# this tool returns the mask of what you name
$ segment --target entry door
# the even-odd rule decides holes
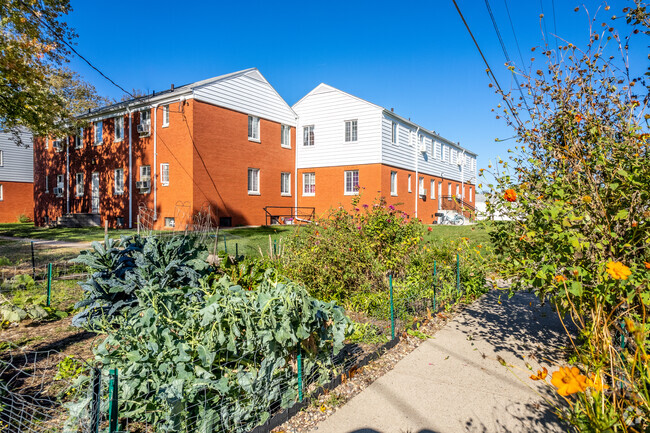
[[[96,173],[92,173],[91,192],[91,213],[99,213],[99,205],[100,201],[99,188],[99,173],[95,172]]]

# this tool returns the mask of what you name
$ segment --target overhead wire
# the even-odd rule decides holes
[[[556,48],[556,53],[558,53],[559,52],[558,43],[557,41],[558,37],[556,21],[556,16],[554,0],[552,0],[552,7],[553,19],[554,37]]]
[[[496,33],[507,63],[509,67],[513,67],[512,62],[507,51],[505,44],[502,37],[495,18],[490,5],[489,0],[485,0],[485,3],[488,10],[489,15]],[[521,98],[529,111],[529,108],[527,102],[520,85],[517,75],[514,70],[511,70],[514,79],[521,96]]]
[[[514,27],[513,23],[509,9],[507,2],[507,0],[504,0],[504,3],[508,17],[510,25],[515,41],[516,46],[522,63],[522,67],[526,66],[525,65],[524,59],[521,51],[517,36]]]

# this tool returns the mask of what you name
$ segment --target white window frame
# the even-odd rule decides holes
[[[248,168],[247,175],[247,183],[248,195],[260,195],[260,168]],[[251,186],[251,180],[253,180],[252,184]],[[253,175],[253,177],[250,176]]]
[[[398,196],[397,182],[397,172],[395,171],[391,171],[391,196]]]
[[[432,200],[435,199],[435,181],[436,180],[432,179],[430,181],[430,197]]]
[[[150,193],[151,189],[151,167],[150,165],[141,165],[139,168],[139,176],[138,180],[141,181],[149,181],[150,185],[149,189],[140,189],[139,191],[143,194]]]
[[[460,189],[460,185],[458,184],[456,184],[456,197],[460,197],[461,195]]]
[[[147,130],[148,132],[140,135],[144,137],[149,136],[150,136],[151,132],[151,113],[149,109],[144,109],[146,110],[142,110],[138,113],[140,114],[140,119],[139,123],[144,124],[148,126]]]
[[[161,175],[160,177],[162,186],[169,186],[170,182],[169,167],[169,163],[161,163],[160,167],[160,171]]]
[[[445,145],[446,144],[441,144],[442,154],[442,161],[447,162],[448,162],[449,154],[449,146]]]
[[[358,142],[358,119],[353,119],[345,121],[344,135],[344,140],[346,143],[353,142]]]
[[[421,195],[422,191],[425,189],[424,186],[424,177],[419,177],[418,182],[418,195]]]
[[[0,201],[4,201],[4,197],[3,184],[0,184]]]
[[[287,125],[282,124],[281,127],[281,147],[291,149],[291,127]]]
[[[358,195],[359,191],[359,170],[345,170],[344,173],[344,195]],[[356,186],[354,183],[355,174],[356,176]],[[348,182],[350,177],[351,183]],[[350,186],[350,188],[347,187]]]
[[[114,118],[114,142],[119,142],[123,141],[124,137],[124,117],[122,116],[118,116]],[[120,132],[119,137],[118,134],[118,129]]]
[[[291,196],[291,173],[289,172],[281,172],[281,196]]]
[[[448,201],[451,201],[452,199],[452,186],[451,182],[448,182]]]
[[[162,125],[162,127],[167,127],[169,126],[170,114],[170,108],[169,104],[163,106]]]
[[[94,135],[93,140],[94,138],[93,144],[96,146],[103,144],[103,122],[104,121],[100,120],[94,122]]]
[[[412,191],[412,176],[410,173],[408,176],[408,192],[411,193]]]
[[[56,176],[56,188],[60,188],[61,189],[61,193],[56,195],[58,196],[56,197],[62,197],[63,195],[64,185],[65,179],[63,174],[60,174]]]
[[[167,228],[174,228],[175,226],[175,218],[173,217],[164,217],[164,227]]]
[[[434,148],[433,155],[434,159],[438,159],[440,160],[442,159],[441,152],[441,143],[437,141],[435,141],[434,144]]]
[[[75,176],[75,195],[76,197],[80,197],[84,196],[84,181],[85,177],[84,173],[80,172],[82,173],[76,173]]]
[[[302,195],[305,196],[315,196],[315,189],[316,185],[315,178],[315,172],[310,172],[306,173],[303,173],[303,190]],[[307,191],[307,186],[309,186],[310,191]]]
[[[4,165],[4,152],[1,148],[0,150],[0,167],[3,167]]]
[[[315,135],[314,131],[315,127],[314,125],[305,125],[307,126],[303,126],[303,146],[306,147],[313,147],[315,144]]]
[[[124,169],[122,168],[118,168],[114,170],[114,195],[122,195],[124,192]],[[119,179],[120,181],[117,180]]]
[[[84,144],[83,138],[84,128],[82,127],[77,131],[77,135],[75,137],[75,149],[79,149],[83,148],[83,144]]]
[[[399,140],[399,136],[398,125],[396,122],[392,121],[391,132],[391,143],[395,145],[397,145]]]
[[[260,135],[260,118],[252,115],[248,115],[248,141],[261,142]]]

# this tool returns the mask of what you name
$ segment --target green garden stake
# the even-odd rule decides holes
[[[237,258],[239,257],[238,250],[238,243],[236,243],[236,252],[235,257]]]
[[[459,259],[459,255],[457,252],[456,274],[456,283],[457,291],[460,298],[460,272]]]
[[[303,382],[302,359],[301,350],[298,346],[297,363],[298,385],[298,396],[299,402],[302,402],[303,398]]]
[[[90,423],[91,427],[91,433],[99,433],[99,429],[101,416],[100,417],[101,401],[101,370],[97,368],[93,368],[93,386],[91,412],[91,419]]]
[[[621,344],[620,342],[621,349],[624,349],[625,347],[625,337],[624,333],[626,328],[625,327],[625,321],[621,322],[622,331],[621,334]]]
[[[274,240],[273,243],[273,253],[275,257],[277,250],[277,240]]]
[[[109,397],[110,401],[109,410],[109,433],[117,433],[118,415],[118,369],[111,369],[109,372],[110,379],[109,384]]]
[[[390,302],[391,324],[391,338],[394,339],[395,337],[395,325],[394,312],[393,291],[392,274],[389,274],[389,278],[390,298]]]
[[[51,293],[52,273],[52,263],[48,263],[48,270],[47,291],[47,295],[46,306],[50,308],[51,302]]]
[[[33,275],[33,279],[36,280],[35,271],[35,262],[34,245],[34,241],[31,241],[31,253],[32,265]]]
[[[227,248],[226,235],[224,232],[224,248],[226,255],[228,251],[227,252]]]
[[[433,286],[433,311],[436,312],[437,310],[436,293],[437,271],[436,267],[437,263],[434,259],[434,268],[433,275],[434,279]]]

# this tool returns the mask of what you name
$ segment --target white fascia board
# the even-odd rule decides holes
[[[194,98],[191,90],[180,93],[176,93],[173,95],[164,95],[160,97],[155,97],[139,103],[135,103],[131,105],[118,106],[113,110],[108,111],[98,115],[89,114],[78,116],[76,118],[92,122],[112,118],[121,115],[126,115],[130,112],[141,111],[148,108],[152,108],[156,105],[165,105],[180,101],[182,99],[189,100]]]
[[[332,91],[348,96],[354,99],[364,103],[372,106],[380,110],[384,110],[384,108],[373,103],[341,90],[334,87],[325,83],[321,83],[313,89],[306,95],[292,106],[295,107],[308,97],[310,96],[318,89],[322,86],[326,87]]]

